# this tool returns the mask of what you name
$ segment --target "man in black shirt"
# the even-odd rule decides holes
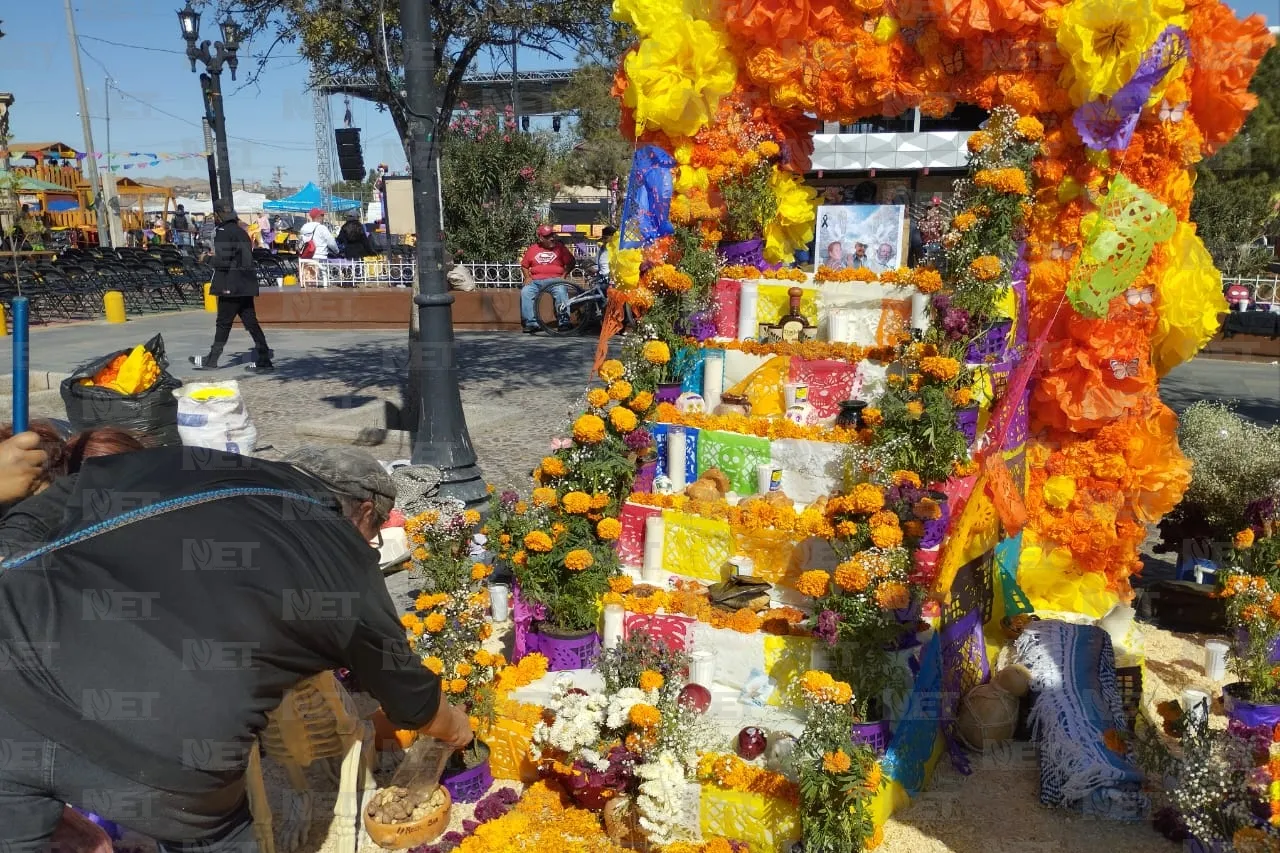
[[[199,369],[212,369],[218,367],[218,361],[229,338],[233,322],[238,317],[256,344],[256,362],[246,368],[257,372],[270,372],[273,368],[270,349],[257,319],[254,301],[259,292],[251,239],[241,224],[229,201],[221,199],[214,204],[214,215],[218,222],[214,237],[214,250],[211,264],[214,270],[210,291],[219,300],[215,324],[215,338],[207,356],[190,356],[189,361]]]
[[[459,748],[472,739],[467,717],[445,701],[438,680],[410,649],[369,544],[392,508],[394,486],[374,458],[353,448],[303,449],[282,464],[182,447],[154,449],[88,460],[79,474],[59,481],[0,520],[0,539],[26,548],[0,565],[0,852],[42,853],[68,802],[163,842],[169,850],[250,853],[254,848],[244,777],[253,740],[288,689],[316,673],[348,667],[398,728],[421,730]]]

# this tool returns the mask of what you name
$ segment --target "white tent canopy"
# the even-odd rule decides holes
[[[235,211],[243,216],[262,212],[266,194],[240,190],[233,192],[233,202]],[[186,197],[179,197],[175,199],[175,205],[180,203],[188,214],[212,214],[212,201],[208,199],[194,199]]]

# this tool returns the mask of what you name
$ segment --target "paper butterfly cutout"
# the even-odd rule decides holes
[[[1073,243],[1067,245],[1054,241],[1050,246],[1049,255],[1052,260],[1059,261],[1070,261],[1074,256],[1078,249],[1078,245]]]
[[[1118,380],[1123,380],[1127,378],[1136,378],[1139,370],[1139,360],[1136,358],[1126,362],[1114,359],[1109,360],[1109,364],[1114,377]]]
[[[1189,103],[1185,101],[1172,106],[1167,99],[1162,101],[1161,107],[1159,113],[1159,120],[1163,122],[1167,121],[1178,122],[1182,121]]]
[[[573,441],[569,438],[553,438],[551,441],[551,449],[555,451],[563,449],[570,449],[573,445]]]
[[[1074,308],[1082,315],[1097,318],[1105,317],[1111,300],[1131,286],[1146,265],[1156,245],[1172,238],[1177,222],[1174,213],[1165,205],[1121,175],[1116,175],[1101,202],[1094,225],[1086,239],[1082,265],[1077,278],[1068,288],[1068,296]]]
[[[1103,98],[1083,104],[1073,115],[1073,123],[1087,147],[1096,151],[1111,150],[1124,150],[1128,145],[1136,128],[1140,116],[1153,90],[1175,66],[1189,57],[1189,40],[1185,32],[1176,26],[1169,25],[1146,52],[1133,76],[1109,98]]]
[[[1127,303],[1131,306],[1135,307],[1142,303],[1149,305],[1153,303],[1154,295],[1154,289],[1149,287],[1143,288],[1134,288],[1130,287],[1125,294]]]
[[[944,72],[950,75],[956,75],[962,73],[965,67],[964,58],[964,52],[962,48],[957,48],[953,54],[945,54],[940,57]]]

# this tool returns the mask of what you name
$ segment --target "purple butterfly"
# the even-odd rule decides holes
[[[1178,63],[1189,58],[1190,50],[1188,37],[1182,29],[1170,24],[1160,35],[1144,55],[1135,73],[1113,96],[1085,103],[1074,113],[1073,122],[1086,146],[1096,151],[1123,150],[1127,147],[1137,126],[1142,111],[1153,90]]]

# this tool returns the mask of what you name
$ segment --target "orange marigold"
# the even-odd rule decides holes
[[[843,589],[850,592],[862,592],[866,590],[870,582],[871,576],[865,567],[855,560],[848,560],[837,565],[834,576],[835,583]]]
[[[492,570],[492,567],[483,563],[477,562],[472,565],[471,574],[472,580],[481,580],[489,576]]]
[[[942,518],[941,506],[939,502],[927,496],[920,499],[913,508],[913,514],[917,518],[927,521]]]
[[[882,610],[893,610],[907,607],[910,603],[910,594],[908,588],[903,584],[891,581],[880,584],[875,593],[876,602]]]
[[[830,578],[829,574],[823,570],[810,570],[802,573],[795,583],[795,591],[812,598],[823,598],[829,590]]]
[[[903,540],[903,531],[896,525],[892,526],[886,525],[874,525],[871,530],[871,540],[876,547],[885,549],[900,546]]]
[[[555,505],[557,501],[557,494],[555,489],[547,487],[541,487],[534,489],[531,499],[534,506],[543,507],[550,507]]]
[[[463,693],[467,687],[466,680],[459,678],[454,678],[451,683],[451,692],[458,694]]]
[[[926,375],[943,382],[948,382],[956,378],[959,373],[959,364],[957,360],[949,357],[935,356],[922,359],[920,365],[921,371]]]
[[[921,487],[921,479],[917,473],[909,470],[897,470],[891,473],[891,478],[894,485],[899,486],[908,485],[918,489]]]
[[[668,363],[671,358],[671,354],[670,349],[665,342],[658,340],[650,340],[643,345],[642,352],[642,356],[644,360],[652,364],[661,365]]]
[[[594,388],[587,392],[586,399],[587,403],[594,408],[602,408],[608,404],[609,398],[608,392],[604,389],[600,388]]]
[[[631,396],[633,392],[632,384],[625,380],[619,380],[612,383],[608,388],[607,392],[610,399],[619,401],[625,400]]]
[[[598,492],[594,492],[591,496],[591,508],[595,510],[602,509],[608,506],[611,500],[610,496],[607,494]]]
[[[881,410],[878,408],[869,407],[863,411],[862,419],[864,424],[873,428],[883,425],[883,416]]]
[[[991,134],[986,131],[979,130],[972,133],[967,142],[968,150],[973,153],[980,153],[988,149],[992,144],[994,140]]]
[[[537,553],[548,553],[552,548],[553,542],[550,536],[546,533],[542,531],[532,531],[524,536],[523,543],[525,548],[530,551]]]
[[[984,255],[976,258],[969,264],[969,271],[977,280],[985,282],[994,280],[1001,274],[1002,268],[1001,262],[997,257],[990,255]]]
[[[429,656],[423,660],[423,666],[436,675],[442,675],[444,666],[442,659],[436,656]]]
[[[1251,548],[1255,540],[1255,535],[1252,528],[1245,528],[1234,535],[1234,545],[1236,549],[1242,550]]]
[[[989,189],[1006,194],[1026,195],[1029,191],[1025,174],[1020,168],[1011,168],[979,170],[974,177],[974,184],[980,188]]]
[[[625,367],[621,361],[614,359],[609,359],[602,363],[599,370],[599,375],[602,380],[610,383],[621,378],[625,372]]]
[[[952,226],[955,230],[963,232],[969,230],[977,224],[977,217],[971,212],[965,211],[955,216],[952,220]]]
[[[572,514],[583,514],[589,511],[591,507],[591,499],[589,495],[580,491],[572,491],[565,494],[561,499],[561,504],[566,511]]]
[[[744,634],[749,634],[757,632],[761,626],[761,619],[756,613],[746,608],[742,608],[738,610],[729,618],[727,627]]]
[[[553,456],[543,457],[541,467],[544,473],[553,477],[558,477],[562,476],[567,472],[563,462],[560,458]]]
[[[425,629],[432,633],[437,633],[445,627],[446,621],[444,614],[436,612],[428,615],[424,621]]]
[[[1037,142],[1044,138],[1044,126],[1038,119],[1032,116],[1023,116],[1016,121],[1015,126],[1015,132],[1020,136],[1028,141]]]
[[[661,714],[658,709],[645,703],[638,703],[633,705],[629,713],[629,719],[632,724],[641,728],[656,728],[661,722]]]
[[[565,567],[572,571],[581,571],[586,569],[594,564],[594,559],[591,553],[585,549],[574,549],[567,554],[564,561]]]
[[[605,428],[603,420],[598,416],[590,414],[585,414],[578,417],[573,426],[573,435],[576,440],[585,444],[595,444],[604,440],[605,434]]]
[[[633,431],[637,425],[637,416],[632,410],[620,406],[612,409],[609,413],[609,418],[610,422],[616,431],[620,433],[627,433]]]
[[[635,395],[627,405],[634,411],[638,413],[645,413],[653,406],[653,394],[647,391],[643,391]]]
[[[641,690],[648,691],[656,691],[662,688],[665,682],[664,676],[659,672],[652,670],[645,670],[640,675],[638,684]]]
[[[883,772],[879,762],[873,764],[868,772],[864,783],[867,790],[874,792],[879,789],[883,779]]]
[[[923,267],[912,270],[911,283],[923,294],[931,294],[940,290],[942,286],[942,279],[940,274],[936,269],[929,267]]]
[[[847,497],[849,509],[852,513],[870,514],[880,510],[884,505],[884,495],[880,488],[869,483],[856,484]]]
[[[833,753],[824,753],[823,760],[823,770],[828,773],[838,774],[847,772],[851,765],[851,758],[842,750],[838,750]]]
[[[634,582],[631,577],[624,574],[609,578],[608,583],[611,590],[616,593],[627,593],[633,588]]]
[[[619,520],[612,518],[603,518],[597,523],[596,530],[597,535],[600,539],[608,541],[616,540],[620,535],[622,531],[622,526]]]
[[[906,409],[908,416],[912,419],[919,419],[923,414],[924,409],[922,402],[913,400],[908,402],[906,405]]]

